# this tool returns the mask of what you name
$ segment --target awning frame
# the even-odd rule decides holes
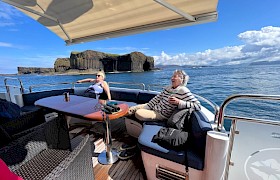
[[[174,12],[180,16],[179,18],[175,19],[157,22],[149,24],[146,24],[138,26],[107,32],[76,38],[72,39],[63,26],[60,22],[58,18],[37,11],[14,2],[10,0],[0,0],[18,8],[37,15],[48,19],[55,22],[61,28],[62,32],[66,35],[67,39],[65,41],[67,45],[82,43],[86,42],[112,38],[122,36],[153,31],[179,27],[188,26],[192,25],[197,24],[216,21],[218,17],[217,11],[196,15],[193,16],[187,13],[182,11],[164,0],[153,0],[154,2],[159,4],[164,7]]]
[[[21,5],[17,3],[13,2],[9,0],[2,0],[3,2],[7,2],[6,3],[16,7],[24,10],[37,15],[43,17],[44,17],[55,22],[59,25],[61,29],[64,33],[68,39],[67,41],[71,43],[72,41],[71,37],[69,35],[66,31],[63,26],[57,18],[47,15],[29,8]]]
[[[216,21],[218,16],[217,12],[211,12],[213,13],[200,14],[193,17],[197,20],[195,21],[191,21],[184,18],[181,18],[173,20],[162,22],[151,24],[140,26],[114,31],[107,33],[98,34],[90,36],[80,38],[72,39],[72,42],[68,41],[65,41],[67,46],[68,45],[82,43],[86,42],[99,40],[112,38],[122,36],[136,34],[140,33],[149,32],[171,28],[175,28],[179,27],[195,25],[195,24],[199,24],[207,22],[212,22]]]

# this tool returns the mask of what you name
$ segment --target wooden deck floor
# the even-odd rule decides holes
[[[128,160],[119,160],[115,163],[112,165],[103,165],[99,164],[98,160],[98,156],[100,152],[102,152],[105,148],[105,146],[102,139],[99,139],[94,142],[95,146],[94,154],[92,158],[95,178],[96,180],[115,179],[123,179],[121,180],[130,179],[137,179],[142,180],[146,179],[145,177],[145,173],[142,160],[141,158],[140,151],[138,151],[134,157]],[[113,147],[117,148],[117,149],[121,146],[122,142],[115,140],[113,140]]]
[[[105,145],[103,141],[103,137],[104,129],[102,123],[97,123],[90,131],[93,132],[91,136],[91,140],[94,145],[94,150],[92,159],[93,163],[93,168],[95,179],[96,180],[116,179],[127,180],[131,179],[136,180],[143,180],[147,179],[146,176],[143,164],[141,157],[140,150],[136,148],[136,155],[128,160],[119,160],[111,165],[103,165],[98,162],[98,155],[105,149]],[[126,131],[124,121],[123,119],[118,119],[120,120],[111,121],[112,137],[112,147],[118,149],[124,143],[138,142],[137,140],[129,136]]]

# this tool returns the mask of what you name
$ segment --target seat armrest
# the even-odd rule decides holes
[[[190,117],[189,122],[185,131],[189,132],[188,144],[190,144],[187,146],[192,148],[192,149],[203,157],[204,157],[206,142],[206,140],[207,132],[212,130],[212,127],[208,119],[204,114],[202,111],[193,111],[193,112]]]
[[[22,165],[34,157],[42,151],[49,148],[58,149],[64,149],[62,150],[70,149],[70,140],[69,135],[67,129],[67,125],[64,119],[56,118],[52,120],[30,129],[26,130],[27,131],[22,133],[25,135],[13,141],[6,146],[0,149],[0,157],[9,167],[13,171],[17,169]]]
[[[45,141],[43,129],[42,125],[41,127],[37,127],[36,131],[34,131],[20,138],[13,141],[6,146],[0,149],[0,158],[6,163],[9,168],[13,171],[17,170],[22,165],[33,158],[43,150],[47,148],[47,144]]]

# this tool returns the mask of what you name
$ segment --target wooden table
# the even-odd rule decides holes
[[[98,159],[101,164],[112,164],[118,160],[118,156],[117,150],[111,148],[112,144],[110,121],[124,116],[128,112],[129,106],[125,103],[121,101],[114,101],[118,103],[117,105],[120,109],[120,111],[112,114],[107,114],[101,111],[102,106],[99,104],[97,99],[90,98],[81,96],[70,95],[70,101],[65,101],[64,95],[60,95],[58,96],[53,96],[41,99],[36,101],[34,105],[54,110],[60,114],[67,115],[91,121],[104,121],[106,126],[105,138],[105,142],[106,148],[103,152],[99,154]]]

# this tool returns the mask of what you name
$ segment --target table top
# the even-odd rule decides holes
[[[94,121],[103,121],[103,113],[101,110],[101,105],[99,104],[97,99],[87,97],[72,95],[70,95],[70,101],[65,101],[64,99],[64,95],[60,95],[58,96],[53,96],[40,99],[35,102],[36,107],[37,106],[44,107],[62,113],[72,116],[89,120]],[[118,103],[117,107],[120,107],[120,111],[112,114],[108,114],[108,119],[113,120],[123,116],[127,113],[129,108],[128,104],[125,103],[121,101],[113,101]]]

